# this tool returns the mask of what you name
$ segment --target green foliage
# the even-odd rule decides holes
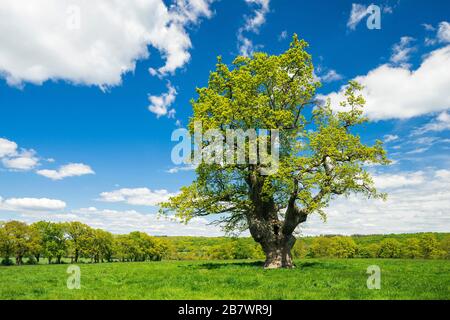
[[[446,254],[443,252],[439,249],[439,244],[436,238],[433,234],[423,234],[420,238],[420,245],[422,252],[422,257],[425,258],[437,258]]]
[[[115,235],[100,229],[95,229],[79,222],[56,223],[41,221],[34,223],[29,226],[16,220],[0,224],[0,254],[2,258],[2,265],[10,265],[10,256],[15,256],[17,264],[23,264],[23,258],[27,257],[26,264],[37,264],[43,256],[47,258],[49,263],[54,262],[58,264],[63,263],[65,258],[69,257],[71,262],[80,262],[82,258],[95,263],[117,259],[121,261],[144,261],[148,260],[159,261],[168,255],[170,244],[161,238],[152,237],[144,233],[138,232],[133,232],[128,235]]]
[[[331,257],[340,258],[354,258],[357,252],[357,246],[353,239],[350,237],[337,236],[332,238],[331,247],[329,251],[329,253]]]
[[[440,247],[442,251],[443,255],[442,257],[448,259],[450,259],[450,235],[447,235],[441,242]]]
[[[328,257],[330,254],[329,253],[331,246],[331,244],[332,240],[328,237],[318,237],[313,239],[309,252],[309,256],[313,258],[315,258]]]
[[[325,257],[342,258],[352,258],[356,256],[357,250],[357,246],[354,240],[350,237],[338,236],[332,237],[320,237],[314,238],[310,247],[307,256],[317,258]]]
[[[33,249],[34,241],[32,231],[29,226],[25,223],[17,221],[11,221],[5,223],[0,226],[1,231],[0,232],[0,248],[2,255],[8,262],[10,255],[15,255],[16,264],[19,265],[23,264],[23,258],[31,253]]]
[[[405,241],[404,249],[403,251],[403,255],[408,258],[421,258],[422,256],[421,244],[418,238],[410,238]]]
[[[74,262],[76,248],[78,248],[79,263],[119,261],[126,262],[173,260],[223,260],[264,259],[264,254],[260,245],[251,238],[208,237],[153,237],[141,232],[135,232],[125,235],[116,235],[76,222],[65,223],[37,222],[28,226],[23,223],[14,221],[0,224],[0,245],[1,265],[15,264],[10,258],[17,258],[20,264],[32,264],[41,263],[41,258],[46,258],[53,263]],[[376,235],[346,237],[338,236],[305,237],[295,243],[292,252],[294,258],[383,258],[450,259],[450,235],[442,233],[428,233],[424,234]]]
[[[401,256],[401,243],[398,241],[394,239],[385,239],[380,242],[380,248],[378,253],[378,257],[383,258],[400,258]]]
[[[297,259],[302,258],[306,258],[308,254],[308,247],[304,240],[297,240],[292,250],[292,254],[293,258]]]

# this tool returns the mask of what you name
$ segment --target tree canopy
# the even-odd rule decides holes
[[[300,223],[305,222],[309,215],[316,213],[326,217],[325,209],[334,196],[359,193],[369,197],[385,197],[376,191],[372,178],[366,169],[367,164],[388,164],[388,160],[380,140],[373,145],[364,144],[354,128],[369,121],[363,114],[364,98],[358,93],[362,88],[357,82],[350,81],[339,109],[332,108],[329,101],[325,102],[317,101],[316,92],[321,83],[315,77],[311,55],[306,51],[308,44],[295,35],[287,51],[279,55],[269,55],[265,53],[256,53],[251,57],[238,56],[229,67],[219,57],[216,69],[210,73],[207,87],[197,89],[198,98],[192,101],[193,113],[188,129],[193,135],[195,123],[201,123],[203,130],[218,130],[225,136],[228,130],[266,129],[279,131],[279,162],[275,173],[267,175],[262,172],[269,166],[264,161],[241,163],[222,161],[215,163],[201,162],[196,169],[197,179],[189,186],[183,187],[180,193],[161,205],[163,214],[173,212],[186,223],[195,216],[215,215],[227,232],[249,230],[253,238],[260,243],[266,255],[266,267],[292,267],[290,251],[295,242],[294,232]],[[270,136],[259,136],[258,139],[270,139]],[[208,145],[212,142],[205,140],[203,144]]]

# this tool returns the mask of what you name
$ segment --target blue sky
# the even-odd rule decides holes
[[[246,0],[227,1],[195,0],[165,1],[157,0],[88,2],[79,0],[67,1],[41,0],[39,5],[30,5],[27,1],[7,0],[0,4],[0,205],[0,220],[18,219],[30,222],[42,219],[55,220],[78,220],[116,232],[126,232],[139,229],[154,234],[185,235],[221,235],[220,229],[207,225],[207,219],[197,219],[187,226],[157,219],[155,203],[175,193],[194,178],[194,171],[174,167],[169,156],[174,143],[170,141],[172,131],[187,124],[191,111],[189,100],[195,97],[195,88],[206,85],[209,71],[213,70],[218,54],[228,63],[237,55],[261,50],[275,55],[287,49],[293,32],[309,42],[318,77],[324,82],[318,93],[334,102],[338,100],[341,88],[347,81],[355,78],[366,85],[367,115],[374,121],[359,131],[365,141],[384,140],[393,164],[386,168],[370,167],[379,188],[391,194],[389,202],[381,203],[355,198],[335,200],[331,205],[327,224],[314,216],[300,232],[306,234],[450,231],[450,135],[450,3],[446,1],[373,1],[381,9],[381,29],[368,29],[366,9],[373,2],[331,1]]]

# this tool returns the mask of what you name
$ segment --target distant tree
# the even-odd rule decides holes
[[[422,257],[422,253],[421,246],[419,239],[415,238],[409,238],[405,240],[403,255],[407,258],[411,258],[413,259]]]
[[[88,225],[78,222],[69,222],[65,224],[65,230],[67,234],[68,238],[68,246],[72,254],[74,263],[77,263],[84,247],[88,245],[89,239],[92,235],[92,229]]]
[[[292,252],[293,259],[294,258],[304,258],[307,256],[308,252],[308,247],[304,241],[296,241],[296,242],[293,247]]]
[[[225,243],[216,245],[209,247],[208,252],[208,258],[212,260],[230,260],[235,258],[234,254],[235,248],[235,244],[231,242],[227,242]]]
[[[309,256],[315,258],[329,257],[330,255],[330,250],[332,241],[330,237],[318,237],[314,238],[309,249]]]
[[[67,250],[67,244],[65,230],[65,225],[61,223],[45,222],[41,222],[37,227],[40,231],[42,239],[42,244],[43,252],[48,261],[49,265],[53,259],[56,259],[56,263],[61,263],[62,259],[66,254]]]
[[[10,259],[10,257],[14,255],[14,244],[13,239],[5,226],[6,223],[2,222],[0,224],[0,254],[2,258],[2,264],[4,265],[8,265],[13,263]]]
[[[434,234],[422,234],[419,239],[422,255],[423,257],[427,259],[432,258],[437,258],[444,254],[440,251],[439,247],[439,243]]]
[[[114,237],[113,243],[113,247],[114,257],[118,259],[119,261],[123,262],[128,261],[132,261],[131,248],[133,244],[132,245],[132,240],[126,235],[118,235]]]
[[[12,253],[7,251],[11,250],[15,257],[15,261],[17,265],[23,264],[23,258],[31,253],[32,239],[32,234],[30,228],[26,223],[17,221],[10,221],[3,224],[2,238],[6,239],[5,248],[5,252],[10,254]]]
[[[388,238],[386,239],[385,239],[380,242],[380,246],[378,254],[378,257],[383,258],[400,258],[402,253],[401,249],[402,245],[399,241],[395,239]]]
[[[174,213],[185,222],[197,216],[216,215],[228,232],[248,230],[255,241],[261,245],[266,257],[265,268],[293,268],[291,250],[296,240],[294,233],[297,227],[313,213],[317,213],[325,217],[325,209],[333,197],[357,193],[370,197],[383,197],[376,190],[365,164],[388,164],[381,140],[370,146],[364,144],[354,128],[368,121],[363,114],[364,99],[358,92],[363,88],[352,80],[348,85],[339,112],[333,111],[329,103],[319,103],[316,98],[316,90],[320,84],[315,76],[311,56],[306,52],[307,43],[295,35],[289,49],[280,55],[269,55],[265,53],[256,53],[251,57],[238,56],[229,67],[219,59],[215,71],[211,72],[207,87],[197,89],[198,99],[193,102],[193,115],[188,129],[194,134],[195,123],[202,123],[203,131],[214,130],[225,137],[228,130],[253,130],[258,129],[279,130],[280,152],[279,166],[276,173],[265,175],[273,161],[269,161],[269,165],[262,163],[230,163],[210,164],[203,162],[196,168],[197,178],[193,184],[182,188],[180,193],[161,206],[161,213]],[[258,140],[270,145],[270,136],[260,136]],[[212,142],[205,138],[202,142],[205,146],[210,146]],[[249,151],[249,142],[245,142],[245,150]]]
[[[447,259],[450,259],[450,235],[448,235],[442,239],[440,245],[440,247],[443,253],[443,257]]]
[[[368,249],[366,244],[358,244],[357,249],[357,257],[360,258],[371,258],[370,253]]]
[[[169,247],[166,241],[162,239],[155,237],[151,237],[152,239],[152,246],[149,251],[149,256],[150,260],[155,261],[160,261],[165,257],[166,257],[168,253]]]
[[[357,251],[357,246],[355,242],[351,237],[337,236],[332,238],[331,239],[330,247],[328,251],[328,252],[330,256],[337,258],[352,258],[356,255]]]
[[[113,235],[106,231],[99,229],[95,229],[90,231],[86,241],[84,242],[86,246],[84,250],[84,253],[91,258],[91,261],[97,263],[105,261],[111,261],[113,254]]]

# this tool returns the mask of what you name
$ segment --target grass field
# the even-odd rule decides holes
[[[450,261],[441,260],[338,259],[337,259],[308,259],[297,262],[297,268],[293,270],[263,270],[259,261],[219,261],[213,262],[191,261],[175,261],[128,263],[81,264],[81,290],[69,290],[66,285],[67,277],[66,270],[69,265],[47,265],[0,267],[0,299],[7,299],[450,299]],[[378,265],[381,269],[381,290],[368,290],[366,284],[367,277],[366,270],[369,265]]]

